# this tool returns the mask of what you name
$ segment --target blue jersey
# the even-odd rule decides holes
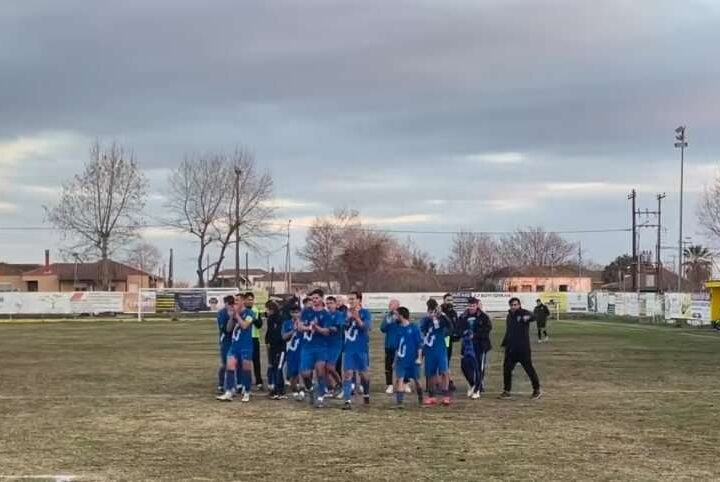
[[[319,327],[327,329],[329,322],[328,312],[323,309],[316,311],[312,308],[304,310],[301,314],[301,320],[304,326],[310,326],[313,322]],[[327,345],[327,340],[328,336],[315,332],[308,331],[303,333],[302,338],[302,346],[303,350],[313,350],[324,349]]]
[[[256,316],[253,310],[246,308],[240,314],[240,319],[246,322],[251,322],[251,324],[245,329],[241,329],[239,322],[233,331],[233,344],[241,347],[244,349],[252,349],[253,345],[252,340],[252,323]]]
[[[431,316],[427,316],[421,320],[420,328],[424,338],[424,350],[425,354],[434,354],[446,356],[445,337],[450,329],[450,322],[445,316],[437,316],[434,320]]]
[[[469,329],[463,333],[462,342],[462,356],[475,359],[476,355],[475,348],[473,342],[473,332]]]
[[[385,315],[380,327],[381,332],[385,333],[385,349],[396,349],[398,345],[399,339],[399,332],[400,324],[396,320],[394,314],[390,313]]]
[[[286,351],[291,352],[299,352],[301,338],[302,338],[298,332],[295,332],[291,338],[286,342]],[[289,320],[284,321],[282,328],[282,334],[284,338],[288,334],[294,330],[294,321],[291,319],[287,319]]]
[[[332,312],[327,312],[328,323],[327,327],[336,329],[336,333],[331,333],[326,338],[327,345],[330,347],[342,346],[344,338],[344,332],[346,321],[346,313],[339,311]]]
[[[217,322],[219,333],[219,342],[222,344],[231,344],[231,334],[227,332],[227,326],[231,318],[230,314],[228,313],[227,309],[223,308],[218,313],[217,318]]]
[[[355,320],[350,321],[348,313],[348,319],[346,320],[345,337],[345,342],[344,349],[345,353],[354,353],[367,354],[369,351],[369,332],[372,326],[372,315],[367,309],[361,308],[359,311],[359,316],[364,324],[363,328],[358,327]]]
[[[415,365],[418,355],[418,350],[423,346],[423,339],[417,324],[411,323],[407,326],[398,325],[398,343],[396,351],[396,363],[405,367]]]

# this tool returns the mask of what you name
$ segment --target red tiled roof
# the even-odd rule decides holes
[[[0,276],[19,276],[24,273],[39,267],[41,265],[33,264],[20,264],[0,263]]]
[[[40,276],[52,274],[57,275],[59,280],[75,280],[75,268],[77,267],[77,280],[97,280],[102,278],[102,262],[87,263],[54,263],[50,265],[48,271],[44,266],[40,266],[30,271],[23,273],[24,276]],[[108,259],[108,267],[111,280],[116,281],[126,281],[128,276],[135,275],[142,275],[149,276],[148,274],[126,265]]]

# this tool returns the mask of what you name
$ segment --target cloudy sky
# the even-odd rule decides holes
[[[61,183],[81,169],[91,140],[116,141],[133,148],[154,189],[147,208],[150,216],[162,215],[167,174],[186,153],[250,146],[275,179],[279,219],[295,219],[294,244],[300,243],[306,223],[343,205],[359,208],[369,224],[388,229],[426,231],[503,231],[539,223],[554,231],[628,227],[630,220],[627,193],[637,187],[640,207],[655,208],[655,193],[666,192],[667,245],[677,236],[679,153],[673,147],[673,129],[682,122],[688,125],[686,233],[703,241],[694,214],[697,197],[720,165],[720,2],[713,0],[668,1],[664,0],[483,0],[245,1],[129,0],[125,2],[6,0],[0,4],[0,257],[10,262],[40,262],[44,247],[58,248],[59,239],[51,230],[14,230],[7,227],[43,226],[42,204],[52,204]],[[586,257],[602,263],[630,248],[630,236],[625,233],[569,235],[569,239],[582,242]],[[148,229],[145,236],[163,250],[176,248],[181,278],[192,279],[192,242],[159,229]],[[452,238],[444,234],[415,235],[416,243],[442,261]],[[650,247],[655,235],[645,230],[642,243]],[[254,264],[267,265],[267,259],[253,256]],[[281,267],[281,257],[269,260]]]

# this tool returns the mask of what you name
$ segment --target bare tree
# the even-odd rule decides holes
[[[142,240],[132,246],[127,252],[124,260],[127,265],[147,273],[154,274],[158,274],[162,258],[162,256],[159,249],[154,245],[146,241]]]
[[[346,273],[348,285],[358,287],[364,290],[373,289],[370,284],[371,276],[386,264],[389,252],[395,240],[386,234],[374,232],[369,230],[353,229],[343,248],[339,258],[342,271]]]
[[[698,205],[697,214],[699,222],[708,236],[716,240],[720,239],[720,172],[714,180],[712,185],[705,188]]]
[[[132,152],[126,153],[122,147],[114,143],[109,148],[103,148],[98,141],[90,147],[90,159],[85,165],[84,171],[65,184],[58,204],[50,208],[44,207],[48,221],[61,231],[65,240],[72,242],[69,250],[85,257],[98,257],[102,260],[101,281],[104,289],[110,289],[110,279],[108,261],[109,257],[117,248],[125,245],[135,237],[143,222],[142,212],[145,205],[148,183],[138,166]]]
[[[241,243],[255,251],[263,250],[258,242],[275,234],[270,224],[275,212],[275,208],[271,202],[273,194],[273,183],[272,178],[268,172],[258,173],[253,154],[245,150],[237,150],[225,160],[227,175],[226,182],[223,186],[224,191],[228,194],[221,204],[221,213],[213,224],[214,238],[218,247],[218,253],[210,283],[213,286],[217,281],[228,247],[235,244],[235,232],[238,228]],[[240,172],[239,183],[239,199],[237,198],[238,184],[235,173],[236,169]]]
[[[498,269],[501,265],[500,256],[498,250],[498,243],[489,236],[472,232],[464,231],[454,235],[452,243],[451,252],[450,256],[447,262],[447,268],[449,272],[482,277]]]
[[[500,240],[500,250],[503,266],[524,267],[532,266],[536,267],[557,266],[565,264],[571,260],[575,250],[575,245],[567,241],[556,233],[548,233],[541,227],[529,227],[525,229],[520,229]]]
[[[169,175],[169,192],[167,206],[170,217],[166,222],[171,226],[196,236],[199,245],[196,261],[197,283],[200,288],[205,286],[205,272],[215,265],[205,263],[206,250],[215,240],[216,231],[215,227],[223,213],[223,208],[228,196],[227,187],[228,169],[223,156],[211,155],[194,158],[186,157],[179,167]]]
[[[273,183],[269,173],[258,173],[253,154],[245,150],[237,150],[231,154],[213,153],[194,158],[188,158],[170,175],[169,184],[168,209],[172,217],[168,221],[169,225],[194,235],[198,242],[196,265],[197,285],[205,286],[206,272],[212,273],[210,284],[215,284],[227,252],[228,247],[235,243],[235,230],[239,229],[241,243],[252,249],[258,249],[257,241],[272,234],[270,226],[275,209],[271,203]],[[240,171],[239,186],[235,174],[236,168]],[[236,201],[239,201],[237,208],[239,216],[236,216]],[[206,259],[209,254],[212,259],[208,264]],[[218,248],[210,253],[212,247]]]
[[[341,270],[341,263],[340,256],[348,242],[358,231],[361,227],[358,211],[343,208],[335,211],[331,218],[316,218],[313,224],[308,230],[304,246],[298,250],[298,255],[309,263],[311,269],[322,274],[328,281],[327,289],[330,290],[330,274]]]

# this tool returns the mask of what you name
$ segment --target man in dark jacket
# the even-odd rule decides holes
[[[267,318],[267,329],[265,337],[265,342],[268,349],[268,360],[269,364],[268,375],[268,381],[270,388],[270,397],[276,400],[286,398],[285,394],[284,379],[282,371],[283,359],[285,351],[285,343],[282,334],[283,319],[280,312],[280,308],[276,302],[272,301],[266,302]]]
[[[458,321],[457,331],[463,333],[468,330],[472,333],[472,338],[474,350],[476,357],[477,367],[475,381],[473,386],[468,387],[468,397],[475,399],[480,398],[480,394],[485,391],[484,384],[484,380],[489,360],[489,356],[492,346],[490,335],[492,328],[492,323],[490,317],[482,310],[482,306],[479,300],[471,296],[468,300],[468,308],[460,317]]]
[[[514,297],[509,300],[510,309],[506,319],[506,332],[502,344],[505,350],[503,373],[504,383],[504,390],[500,398],[507,399],[511,398],[512,378],[512,373],[516,364],[520,363],[530,379],[533,389],[532,400],[541,398],[540,383],[537,374],[532,364],[529,334],[529,324],[535,320],[533,314],[521,307],[520,299]]]
[[[461,339],[462,332],[458,333],[456,329],[456,325],[458,320],[458,315],[453,305],[453,295],[447,292],[443,297],[443,303],[440,307],[441,311],[449,321],[451,325],[450,331],[444,340],[447,351],[448,366],[450,370],[453,348],[453,344]],[[451,371],[448,374],[449,378],[449,389],[452,393],[456,390]]]
[[[538,341],[541,342],[545,341],[549,341],[546,328],[547,322],[550,312],[547,306],[543,304],[541,300],[537,298],[536,302],[536,306],[534,309],[534,315],[537,323]]]

